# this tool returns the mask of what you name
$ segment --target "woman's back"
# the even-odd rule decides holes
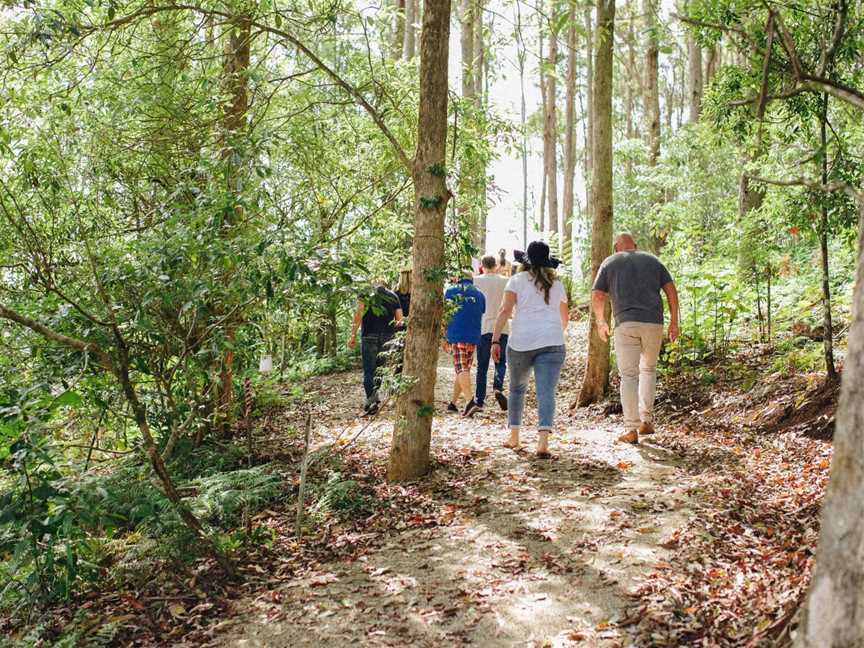
[[[525,351],[552,346],[564,345],[564,337],[561,323],[560,304],[566,301],[566,294],[562,283],[556,279],[550,286],[548,304],[545,298],[545,291],[537,285],[531,273],[525,270],[512,276],[507,283],[506,291],[516,293],[515,309],[511,324],[511,333],[507,345],[517,351]]]

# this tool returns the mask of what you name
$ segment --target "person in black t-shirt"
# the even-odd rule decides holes
[[[386,344],[394,337],[396,328],[402,324],[403,314],[399,299],[396,293],[382,286],[378,286],[370,298],[358,301],[352,324],[352,331],[348,343],[348,349],[355,349],[358,328],[361,328],[361,352],[363,367],[363,381],[366,398],[364,409],[369,414],[376,413],[380,402],[378,394],[381,380],[377,373],[378,368],[384,365],[385,357],[382,353]]]

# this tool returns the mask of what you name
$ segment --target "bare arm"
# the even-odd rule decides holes
[[[608,341],[610,332],[608,323],[606,319],[605,311],[608,294],[599,290],[592,290],[592,309],[597,325],[598,334],[604,342]]]
[[[562,330],[566,331],[569,321],[569,307],[567,301],[560,301],[560,314],[561,320]]]
[[[491,351],[492,358],[495,363],[499,362],[501,357],[500,336],[508,320],[512,316],[512,312],[516,302],[516,292],[505,291],[504,295],[496,320],[493,331],[492,340],[493,343]]]
[[[397,308],[394,313],[394,320],[397,327],[401,326],[404,320],[403,312],[401,308]]]
[[[669,307],[670,313],[669,332],[668,332],[670,340],[674,342],[677,338],[679,334],[679,300],[677,290],[674,282],[667,282],[662,288],[666,296]]]
[[[364,309],[364,303],[359,300],[353,317],[351,334],[348,343],[348,348],[353,349],[356,345],[356,336],[361,323]]]

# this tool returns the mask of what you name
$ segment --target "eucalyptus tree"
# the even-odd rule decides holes
[[[593,109],[592,195],[591,280],[595,277],[604,259],[611,253],[613,220],[612,147],[613,132],[612,115],[613,61],[615,10],[615,0],[598,0],[595,38],[597,45],[594,58]],[[578,400],[579,405],[583,406],[599,401],[607,391],[610,365],[608,340],[602,340],[598,333],[596,321],[592,313],[589,328],[589,341],[586,368]]]

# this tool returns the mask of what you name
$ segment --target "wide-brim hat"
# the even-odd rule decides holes
[[[516,261],[523,264],[527,263],[534,267],[543,267],[556,268],[560,265],[561,261],[554,257],[550,256],[550,248],[544,241],[534,241],[529,244],[526,252],[518,250],[514,250],[514,257]]]

